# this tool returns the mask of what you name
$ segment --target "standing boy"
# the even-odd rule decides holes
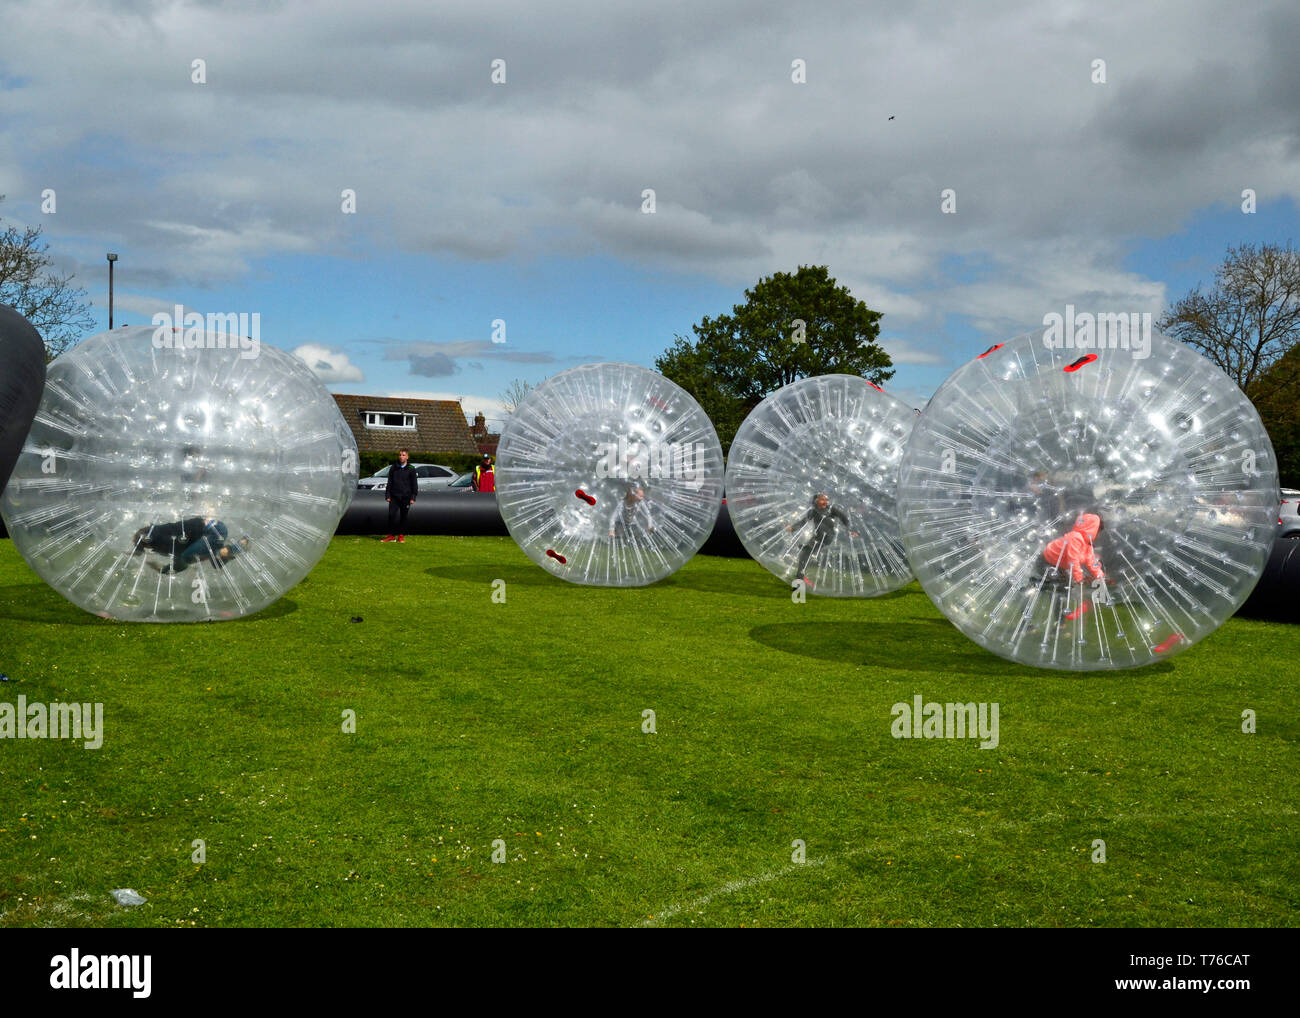
[[[409,463],[409,451],[404,448],[399,450],[399,461],[389,467],[386,486],[386,499],[388,503],[389,533],[383,540],[384,543],[393,542],[404,543],[404,529],[410,507],[414,502],[418,493],[418,482],[415,469]]]

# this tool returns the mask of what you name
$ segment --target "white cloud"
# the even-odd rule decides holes
[[[127,293],[119,291],[114,296],[115,325],[121,325],[120,316],[125,312],[143,316],[147,321],[133,324],[146,324],[151,321],[154,314],[163,313],[174,316],[177,302],[171,299],[140,294]],[[195,311],[199,309],[186,306],[186,311]]]
[[[377,392],[372,395],[396,398],[409,398],[429,400],[448,400],[461,402],[462,408],[466,415],[467,422],[472,423],[473,417],[481,411],[487,419],[489,430],[498,430],[506,415],[505,407],[498,397],[491,397],[457,392],[453,393],[445,392],[409,390],[395,390],[386,392]]]
[[[305,362],[308,366],[322,381],[327,383],[358,382],[364,380],[364,374],[358,366],[352,364],[347,354],[316,344],[302,344],[291,352]]]
[[[1163,300],[1151,283],[1119,270],[1133,237],[1167,235],[1185,226],[1189,212],[1234,202],[1243,187],[1300,201],[1300,78],[1292,51],[1300,20],[1294,0],[1247,6],[1188,0],[1173,10],[1121,0],[969,3],[827,1],[813,14],[781,0],[667,0],[648,6],[544,5],[505,0],[487,12],[471,0],[360,6],[344,0],[269,5],[138,3],[101,11],[73,0],[9,0],[4,13],[0,177],[25,215],[42,187],[58,185],[61,212],[43,221],[83,274],[102,272],[104,249],[129,251],[135,284],[157,292],[248,278],[283,253],[362,258],[375,247],[477,260],[584,254],[741,285],[800,264],[821,264],[897,328],[936,329],[948,315],[967,315],[993,329],[1083,293],[1104,301]],[[490,84],[488,58],[508,56],[508,84]],[[198,54],[208,61],[208,84],[190,84],[189,63]],[[807,59],[808,84],[790,83],[790,60]],[[342,188],[356,188],[357,215],[340,214]],[[1109,82],[1092,84],[1090,61],[1105,56]],[[957,191],[957,215],[940,213],[940,190]],[[639,212],[645,187],[657,192],[656,215]],[[966,258],[988,270],[963,273]]]
[[[890,356],[895,365],[933,365],[945,363],[945,358],[936,353],[916,349],[912,344],[901,339],[892,337],[881,339],[880,344]]]

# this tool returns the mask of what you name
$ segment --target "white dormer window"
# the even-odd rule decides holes
[[[412,413],[394,412],[367,411],[362,414],[367,428],[398,430],[417,430],[417,415]]]

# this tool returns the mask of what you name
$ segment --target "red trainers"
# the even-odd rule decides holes
[[[1090,604],[1085,600],[1080,602],[1080,606],[1074,611],[1066,615],[1065,618],[1072,621],[1078,618],[1090,610]]]
[[[389,543],[394,542],[398,539],[393,535],[389,534],[381,540],[381,543]]]
[[[1154,653],[1164,653],[1168,651],[1186,638],[1180,633],[1174,633],[1164,641],[1152,648]]]
[[[404,535],[399,535],[397,539],[398,544],[399,543],[405,543],[405,539]]]

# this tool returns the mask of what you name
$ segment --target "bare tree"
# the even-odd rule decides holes
[[[1269,387],[1273,378],[1291,374],[1270,371],[1300,339],[1300,254],[1288,244],[1285,248],[1275,245],[1243,245],[1230,249],[1222,265],[1216,270],[1214,288],[1203,294],[1199,285],[1173,305],[1157,325],[1162,331],[1199,351],[1232,378],[1241,389],[1256,399],[1269,393],[1257,391],[1261,385]]]
[[[60,275],[50,270],[53,260],[48,254],[48,245],[41,242],[42,227],[28,227],[22,230],[9,226],[0,233],[0,303],[7,304],[27,318],[41,335],[51,358],[73,346],[95,323],[84,300],[87,292],[72,285],[73,275]]]
[[[531,390],[533,386],[525,380],[517,378],[511,381],[504,392],[500,394],[500,399],[506,410],[507,414],[513,413]]]

